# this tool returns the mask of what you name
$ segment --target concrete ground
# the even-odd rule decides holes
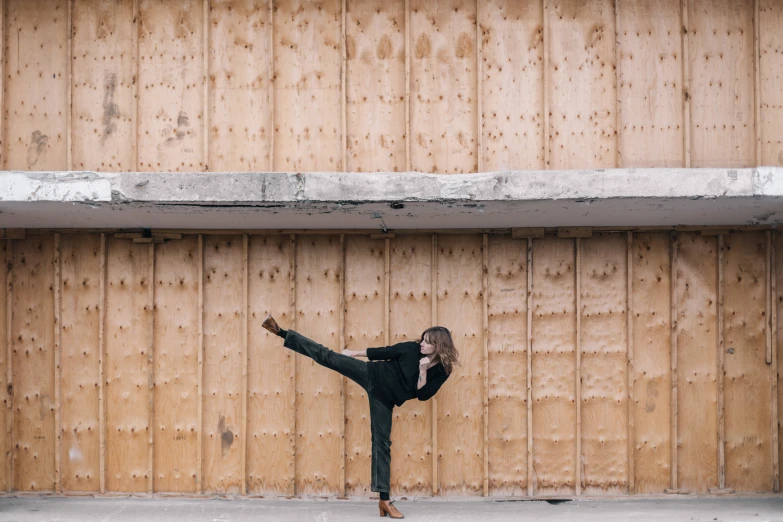
[[[279,521],[349,522],[378,519],[377,501],[363,500],[284,500],[250,499],[226,500],[221,499],[48,497],[0,497],[0,521],[7,522],[128,522],[132,521],[171,522]],[[437,499],[396,500],[395,504],[409,521],[471,521],[494,522],[512,521],[591,522],[708,522],[783,522],[783,495],[763,497],[661,498],[558,501],[551,503],[544,501],[445,500]]]

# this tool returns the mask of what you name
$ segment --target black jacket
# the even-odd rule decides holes
[[[415,398],[421,401],[426,401],[436,393],[448,377],[442,365],[438,364],[427,370],[427,382],[421,389],[417,389],[417,385],[419,373],[419,359],[424,356],[420,351],[420,344],[415,341],[408,341],[385,347],[371,348],[366,349],[367,356],[370,361],[383,361],[369,363],[369,373],[373,388],[400,407],[405,401]]]

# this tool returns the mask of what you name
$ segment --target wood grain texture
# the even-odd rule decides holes
[[[614,0],[604,0],[585,3],[578,0],[546,0],[548,6],[546,11],[548,32],[543,38],[551,39],[549,61],[549,126],[550,168],[557,169],[586,168],[613,168],[616,162],[615,35]]]
[[[296,492],[302,494],[335,494],[343,490],[340,481],[342,461],[340,455],[342,427],[341,375],[325,368],[304,356],[296,355],[296,438]],[[297,331],[332,350],[339,351],[339,311],[341,286],[340,275],[340,237],[335,235],[318,236],[305,235],[297,237],[296,254],[296,327]]]
[[[355,0],[347,3],[346,48],[347,163],[346,168],[347,172],[402,171],[407,170],[406,163],[407,132],[406,127],[406,83],[405,64],[406,42],[405,0],[386,1],[380,0]]]
[[[73,8],[72,19],[72,113],[71,118],[72,148],[72,167],[76,169],[115,172],[135,170],[131,136],[136,134],[136,115],[133,109],[135,70],[133,43],[135,28],[134,23],[133,0],[123,0],[116,2],[106,2],[99,0],[72,1]]]
[[[688,34],[689,54],[691,110],[691,167],[749,167],[755,165],[754,88],[754,57],[753,3],[740,0],[689,0],[688,5],[689,30]]]
[[[373,240],[366,236],[350,236],[345,238],[345,349],[362,350],[369,347],[385,346],[384,318],[385,310],[385,241]],[[346,452],[345,469],[346,495],[369,497],[373,494],[370,490],[371,476],[371,439],[369,401],[366,391],[350,379],[345,379],[345,444]]]
[[[106,405],[106,487],[108,491],[145,493],[150,476],[148,468],[150,424],[150,406],[153,391],[149,388],[150,369],[146,341],[148,334],[149,320],[152,310],[148,303],[148,289],[151,283],[148,274],[148,245],[136,244],[130,241],[109,238],[107,246],[106,321],[105,397]]]
[[[618,70],[617,99],[619,110],[617,127],[619,156],[618,167],[684,167],[684,148],[682,58],[680,0],[619,0],[617,4],[618,16],[616,57]]]
[[[432,287],[432,237],[428,235],[413,235],[403,237],[399,236],[390,240],[389,323],[391,344],[413,340],[420,340],[424,330],[432,326],[431,315],[433,298]],[[392,437],[391,487],[393,495],[431,496],[433,476],[432,405],[434,398],[424,402],[412,400],[393,410]]]
[[[725,367],[726,487],[739,491],[772,491],[773,479],[770,423],[771,409],[771,366],[765,363],[765,330],[767,318],[765,292],[766,241],[764,232],[725,235],[725,282],[724,333],[726,346]]]
[[[12,489],[11,465],[12,453],[12,431],[8,429],[11,416],[11,408],[12,398],[9,375],[11,358],[10,354],[12,341],[10,335],[10,302],[11,291],[9,283],[9,277],[11,264],[9,244],[9,240],[1,240],[0,245],[0,396],[2,400],[2,407],[0,407],[0,447],[4,452],[4,456],[0,461],[0,491],[7,491]]]
[[[632,290],[634,362],[634,435],[635,489],[632,493],[661,493],[670,486],[671,464],[671,432],[670,428],[671,376],[670,363],[671,353],[670,280],[671,272],[669,236],[665,233],[642,233],[634,235],[633,252],[633,286]]]
[[[242,411],[242,371],[245,354],[242,336],[244,319],[243,304],[244,270],[243,241],[241,236],[209,235],[204,237],[204,267],[203,274],[204,296],[203,415],[203,452],[204,464],[203,485],[204,491],[232,494],[242,494],[242,463],[245,459],[242,449],[242,439],[246,437]]]
[[[265,236],[251,235],[249,243],[248,266],[249,279],[248,326],[248,395],[247,418],[248,423],[247,468],[247,488],[249,494],[268,495],[294,495],[295,432],[296,412],[294,405],[295,395],[294,352],[282,347],[282,340],[263,329],[261,324],[270,312],[283,328],[295,328],[292,291],[293,265],[291,259],[294,247],[289,237],[283,235]]]
[[[574,241],[570,239],[545,238],[533,240],[533,283],[532,358],[533,486],[535,495],[575,494],[576,446],[575,434],[576,418],[575,372],[576,364],[575,259]]]
[[[543,1],[488,0],[477,2],[480,6],[479,33],[482,51],[482,56],[479,64],[482,98],[482,124],[480,129],[483,136],[482,170],[489,172],[510,169],[544,169],[543,80]]]
[[[272,24],[270,9],[271,0],[210,0],[209,23],[210,31],[209,38],[208,103],[209,127],[208,138],[209,170],[238,172],[263,171],[271,167],[271,151],[274,122],[272,104],[270,96],[272,51],[270,47],[271,41]]]
[[[488,434],[489,480],[490,496],[522,496],[527,494],[528,473],[527,450],[528,445],[527,348],[528,320],[527,308],[528,294],[527,241],[493,236],[489,238],[488,261],[488,327],[489,425]]]
[[[438,428],[439,490],[442,495],[481,495],[483,491],[483,379],[482,261],[483,257],[481,236],[438,236],[437,324],[447,325],[460,355],[460,366],[456,367],[438,394]]]
[[[773,294],[774,319],[773,324],[773,336],[776,361],[777,392],[777,416],[773,416],[773,427],[777,431],[778,447],[778,480],[776,491],[780,492],[780,471],[783,467],[783,419],[781,419],[781,411],[783,407],[783,302],[783,234],[777,232],[773,233],[774,253],[773,276],[776,290]]]
[[[155,245],[154,300],[154,436],[154,492],[197,492],[200,465],[197,458],[198,432],[203,428],[198,425],[198,262],[198,237],[191,235],[176,241]]]
[[[478,171],[477,136],[478,130],[477,105],[476,39],[477,35],[476,3],[466,0],[410,0],[411,68],[410,72],[411,92],[410,96],[411,154],[411,170],[438,173],[464,173]]]
[[[341,160],[341,47],[341,0],[327,0],[321,3],[308,0],[292,0],[275,4],[273,27],[274,41],[274,121],[275,129],[273,170],[292,171],[343,171]]]
[[[14,390],[14,489],[20,491],[53,491],[55,487],[55,414],[54,299],[54,239],[51,234],[15,240],[13,256],[13,320],[11,327],[14,340],[12,365]]]
[[[717,393],[718,305],[718,270],[718,238],[692,233],[684,233],[679,236],[678,256],[676,265],[677,281],[675,298],[677,303],[678,389],[678,487],[693,492],[708,492],[709,488],[718,487]]]
[[[62,234],[60,241],[61,277],[61,350],[60,363],[61,369],[62,490],[67,491],[100,491],[100,463],[99,356],[101,348],[99,341],[100,321],[101,238],[99,234]]]
[[[581,424],[582,450],[580,461],[584,495],[622,495],[627,489],[628,463],[627,431],[628,421],[627,391],[626,288],[626,238],[620,234],[608,234],[581,239],[580,287],[581,341]]]
[[[758,24],[760,53],[759,60],[760,86],[759,99],[761,120],[759,121],[761,141],[761,152],[760,165],[768,165],[783,166],[783,93],[777,86],[783,77],[783,33],[780,29],[783,25],[783,4],[776,0],[759,0],[759,13]]]
[[[44,9],[39,3],[22,0],[10,0],[6,6],[5,31],[5,59],[4,68],[6,75],[3,81],[5,112],[3,137],[6,169],[33,170],[67,170],[67,84],[68,0],[49,1]]]
[[[138,137],[139,171],[207,171],[203,137],[204,103],[203,81],[205,74],[203,56],[204,21],[203,0],[171,0],[164,2],[153,0],[139,0],[139,66]]]

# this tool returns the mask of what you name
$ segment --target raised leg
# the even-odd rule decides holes
[[[352,380],[367,391],[369,383],[368,363],[333,351],[322,345],[292,330],[288,330],[284,342],[284,346],[310,358],[319,364],[335,371]]]

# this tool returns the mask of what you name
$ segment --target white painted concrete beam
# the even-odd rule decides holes
[[[363,228],[372,229],[545,227],[562,226],[641,226],[778,224],[783,222],[783,167],[765,167],[749,169],[622,169],[563,171],[514,171],[458,175],[407,173],[106,173],[84,172],[0,172],[0,228],[70,227],[221,228],[275,229],[280,228]]]

